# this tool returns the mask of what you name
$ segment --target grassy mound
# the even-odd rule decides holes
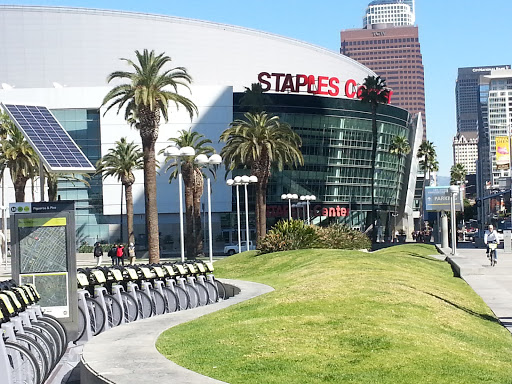
[[[512,335],[502,327],[482,300],[460,279],[454,278],[449,265],[427,256],[436,253],[433,247],[419,244],[394,247],[373,253],[333,250],[304,250],[283,252],[256,256],[254,252],[245,252],[215,263],[217,276],[261,282],[275,287],[274,292],[169,330],[160,337],[157,344],[159,351],[177,363],[190,369],[232,384],[243,383],[287,384],[334,383],[512,383]]]

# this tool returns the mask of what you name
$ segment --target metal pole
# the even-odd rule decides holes
[[[208,228],[209,252],[210,262],[213,262],[213,255],[212,234],[212,230],[211,199],[211,182],[209,177],[207,180],[207,184],[208,192],[207,190],[208,204]]]
[[[450,193],[451,197],[450,201],[451,205],[451,220],[452,240],[452,255],[455,256],[456,254],[456,222],[455,201],[455,193]]]
[[[241,253],[241,230],[240,213],[239,190],[239,186],[237,183],[236,187],[237,207],[237,212],[238,232],[238,253]]]
[[[181,257],[181,261],[184,262],[185,260],[184,237],[184,232],[183,211],[183,202],[182,191],[183,187],[182,184],[183,184],[182,180],[181,167],[179,162],[178,165],[178,169],[179,175],[178,173],[179,187],[179,195],[180,227],[180,241]]]
[[[292,218],[291,203],[291,199],[288,199],[289,213],[289,219],[291,222]]]
[[[309,226],[310,224],[310,204],[309,200],[306,201],[307,205],[307,222]]]
[[[244,184],[245,192],[245,201],[246,221],[246,247],[248,252],[250,249],[249,243],[250,239],[249,223],[249,219],[248,200],[248,192],[247,187],[248,183]]]
[[[121,184],[121,191],[120,216],[120,242],[123,243],[123,184]]]
[[[40,157],[39,161],[39,165],[40,181],[40,201],[44,201],[45,195],[45,188],[44,190],[45,178],[44,167],[42,159]]]
[[[2,230],[3,236],[2,245],[1,245],[5,262],[5,268],[7,269],[8,258],[7,257],[7,218],[6,211],[7,209],[5,201],[5,167],[3,167],[2,170],[1,198],[2,210]]]

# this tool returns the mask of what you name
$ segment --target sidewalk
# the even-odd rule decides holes
[[[475,248],[474,243],[459,243],[456,256],[451,256],[451,248],[438,249],[447,257],[447,261],[453,266],[455,273],[468,283],[469,286],[479,295],[495,314],[505,328],[512,332],[512,253],[504,253],[503,249],[498,249],[498,262],[495,267],[491,267],[489,261],[486,256],[485,248]]]

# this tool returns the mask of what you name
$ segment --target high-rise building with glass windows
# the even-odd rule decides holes
[[[377,29],[389,27],[406,26],[412,26],[415,22],[415,7],[414,0],[374,0],[368,6],[363,21],[363,25],[365,29]]]
[[[417,26],[401,26],[397,27],[389,24],[376,24],[367,29],[351,29],[341,31],[341,53],[352,58],[370,68],[377,74],[386,80],[387,86],[393,90],[391,104],[398,106],[407,110],[413,115],[421,113],[423,125],[423,139],[426,139],[426,125],[424,79],[424,70]],[[394,0],[385,6],[395,5],[409,8],[409,5]]]

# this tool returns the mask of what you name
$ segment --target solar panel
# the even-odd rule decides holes
[[[83,173],[94,172],[95,168],[73,140],[51,113],[46,107],[38,106],[16,105],[1,103],[3,108],[39,156],[43,163],[49,171],[58,172],[78,172]]]

